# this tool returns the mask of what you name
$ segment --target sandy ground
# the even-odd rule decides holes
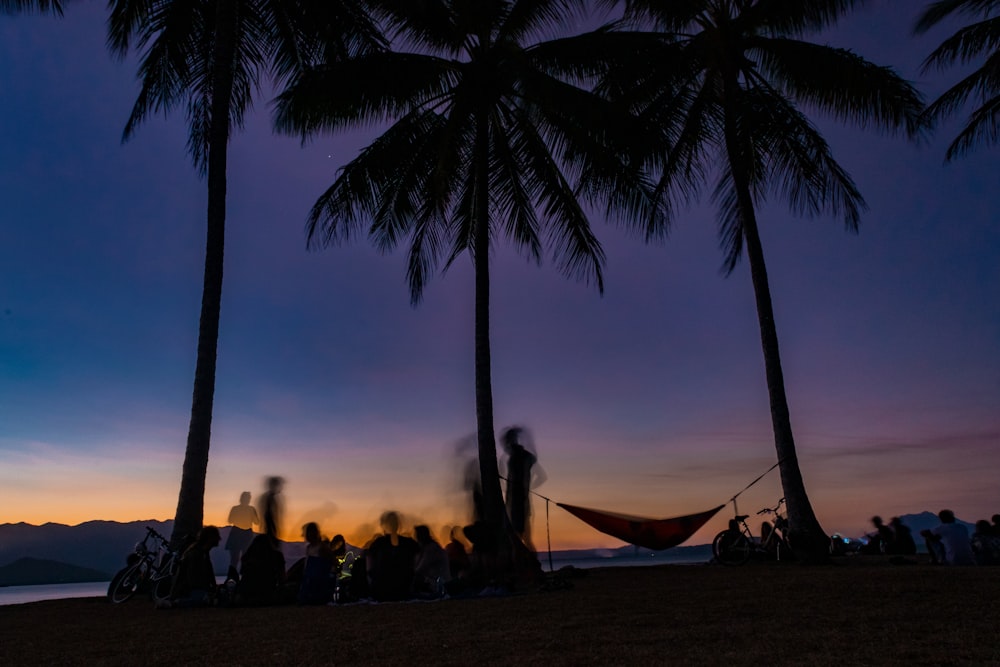
[[[50,601],[0,607],[0,665],[398,665],[429,662],[439,665],[834,665],[970,664],[1000,666],[1000,568],[950,568],[925,565],[894,566],[881,559],[853,558],[826,567],[771,563],[732,568],[713,565],[679,565],[588,570],[567,589],[476,599],[315,607],[229,608],[156,610],[146,598],[115,605],[102,598]]]

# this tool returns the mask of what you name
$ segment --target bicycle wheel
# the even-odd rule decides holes
[[[171,592],[177,564],[177,559],[171,557],[158,571],[153,574],[152,581],[151,592],[154,602],[160,602],[169,598]]]
[[[752,548],[748,539],[742,534],[724,530],[715,537],[712,544],[713,554],[718,562],[724,565],[743,565],[749,560]]]
[[[126,601],[133,597],[139,588],[143,575],[143,569],[144,561],[140,561],[119,571],[112,579],[109,585],[108,592],[108,596],[112,603],[121,603]]]

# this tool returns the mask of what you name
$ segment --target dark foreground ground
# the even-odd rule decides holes
[[[702,564],[589,570],[567,590],[528,593],[498,598],[351,606],[158,610],[145,598],[114,606],[103,598],[48,601],[0,608],[0,665],[395,665],[427,663],[438,665],[839,665],[1000,665],[1000,568],[948,568],[925,565],[893,566],[882,560],[853,559],[840,565],[812,567],[784,564],[753,564],[737,569]]]

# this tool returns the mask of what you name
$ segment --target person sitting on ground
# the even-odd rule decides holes
[[[215,604],[217,599],[217,587],[214,569],[210,556],[211,549],[219,545],[221,538],[220,530],[214,526],[205,526],[199,531],[195,542],[185,550],[181,558],[178,571],[174,579],[168,604],[162,606],[186,607],[205,606]]]
[[[860,553],[867,555],[879,555],[885,552],[885,548],[892,538],[892,533],[888,526],[883,523],[883,519],[878,515],[871,517],[871,522],[877,531],[867,535],[868,543],[861,548]]]
[[[429,528],[425,525],[415,526],[414,533],[419,549],[414,568],[415,573],[414,588],[419,597],[442,597],[446,586],[451,579],[449,559],[447,553],[433,538]]]
[[[937,513],[942,524],[932,529],[921,532],[927,542],[928,550],[935,562],[951,565],[974,565],[975,561],[970,542],[968,531],[965,526],[956,522],[954,514],[951,510],[945,509]]]
[[[907,556],[916,554],[916,546],[910,529],[903,523],[899,517],[893,517],[888,524],[891,531],[891,537],[889,541],[885,546],[885,553],[890,555]]]
[[[460,526],[452,526],[450,533],[450,542],[444,547],[449,560],[449,572],[452,580],[463,580],[469,577],[471,569],[471,562],[465,545],[461,540],[462,530]]]
[[[275,604],[280,601],[280,592],[285,580],[285,559],[280,549],[274,548],[271,538],[263,533],[255,537],[241,559],[240,579],[237,588],[237,603],[252,605],[266,605]]]
[[[374,539],[366,552],[366,569],[370,594],[378,601],[395,601],[407,599],[411,596],[415,562],[419,547],[413,539],[399,534],[400,521],[397,513],[393,511],[386,511],[379,520],[384,534]]]
[[[299,587],[296,600],[300,604],[324,604],[332,600],[333,588],[333,581],[332,577],[334,562],[329,543],[323,540],[318,524],[310,522],[303,526],[303,535],[306,542],[306,554],[302,562]]]
[[[975,526],[975,531],[971,537],[970,544],[977,565],[986,566],[1000,565],[1000,536],[994,534],[992,525],[987,520],[979,520]]]

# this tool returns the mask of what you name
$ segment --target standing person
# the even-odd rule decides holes
[[[546,477],[540,466],[537,466],[537,456],[524,447],[523,441],[526,435],[524,428],[516,426],[506,429],[500,436],[507,456],[506,505],[513,530],[519,535],[526,546],[533,550],[530,533],[530,517],[531,511],[529,495],[532,487],[540,485],[545,481]]]
[[[928,551],[934,554],[940,549],[943,554],[943,563],[949,565],[975,565],[975,559],[970,543],[970,536],[965,526],[956,522],[954,514],[951,510],[945,509],[938,513],[941,524],[935,528],[921,532],[928,544]]]
[[[261,499],[261,512],[263,523],[263,532],[270,540],[274,548],[279,548],[279,542],[281,511],[281,501],[279,497],[282,491],[285,480],[278,475],[267,478],[266,484],[267,488]]]
[[[256,509],[250,504],[251,496],[250,492],[244,491],[240,497],[239,504],[232,507],[228,517],[228,522],[231,526],[224,549],[230,553],[229,577],[237,581],[239,576],[233,576],[237,571],[241,556],[246,551],[254,537],[253,524],[260,525],[260,520]]]

